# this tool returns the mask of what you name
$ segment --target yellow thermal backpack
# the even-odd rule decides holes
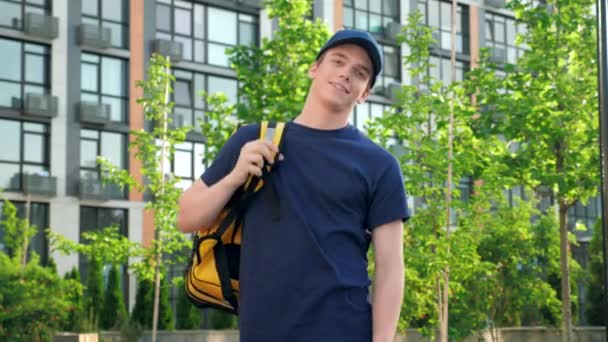
[[[242,187],[237,190],[220,213],[210,228],[198,231],[193,238],[193,246],[185,282],[185,289],[190,301],[200,308],[211,307],[230,313],[238,314],[239,292],[239,274],[240,252],[243,223],[245,209],[264,185],[264,181],[272,169],[271,164],[265,163],[260,177],[250,175]],[[285,123],[270,123],[265,121],[260,124],[259,138],[270,140],[281,150],[285,127]],[[274,161],[278,160],[277,154]]]

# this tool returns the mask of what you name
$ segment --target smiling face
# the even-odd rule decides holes
[[[313,80],[310,91],[314,98],[322,103],[333,112],[344,113],[350,113],[353,106],[357,103],[363,103],[369,95],[370,89],[370,81],[372,76],[373,70],[372,62],[364,49],[357,45],[351,44],[344,44],[332,48],[326,51],[312,66],[309,71],[309,75]]]

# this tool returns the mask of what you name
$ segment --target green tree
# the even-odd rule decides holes
[[[103,266],[101,262],[98,258],[90,258],[88,270],[86,278],[85,295],[85,309],[88,321],[95,327],[99,327],[99,321],[103,306],[104,300],[103,302],[104,297]]]
[[[114,329],[118,328],[127,321],[128,313],[124,301],[123,293],[120,281],[120,276],[118,267],[116,265],[112,265],[109,272],[103,305],[100,318],[100,328],[106,330]]]
[[[169,301],[169,290],[170,286],[167,280],[166,276],[163,276],[160,284],[159,311],[158,320],[157,324],[159,329],[164,330],[173,330],[174,328],[173,310]]]
[[[318,20],[313,22],[306,18],[312,8],[310,0],[266,0],[265,7],[270,19],[276,20],[277,26],[271,39],[264,38],[259,46],[238,46],[229,50],[231,65],[235,69],[240,87],[241,99],[238,104],[227,104],[225,94],[204,94],[208,107],[205,121],[200,123],[202,132],[206,139],[204,162],[208,164],[214,160],[217,153],[236,128],[237,122],[254,123],[264,120],[277,121],[286,121],[296,116],[302,108],[311,82],[307,73],[316,56],[317,52],[329,37],[329,32],[325,24]]]
[[[603,268],[602,241],[601,220],[598,220],[594,227],[593,236],[589,248],[589,254],[590,258],[589,265],[589,271],[590,279],[587,294],[587,305],[586,316],[590,325],[600,326],[604,324],[604,319],[607,313],[604,283],[603,276],[605,271]]]
[[[176,185],[179,179],[164,167],[172,160],[176,144],[183,142],[190,127],[175,129],[168,129],[173,119],[170,115],[174,104],[169,101],[169,95],[172,91],[171,83],[174,79],[170,72],[170,62],[168,58],[154,54],[150,60],[146,80],[136,82],[137,86],[143,89],[143,97],[136,101],[143,106],[146,120],[155,123],[150,131],[141,130],[129,132],[133,139],[129,148],[135,150],[135,158],[142,163],[142,172],[145,182],[137,182],[127,170],[120,169],[103,158],[97,158],[105,175],[104,179],[124,187],[125,186],[143,193],[149,193],[153,199],[146,204],[146,209],[153,211],[155,235],[150,247],[144,250],[142,262],[133,264],[139,277],[154,278],[154,298],[152,326],[152,342],[156,341],[158,322],[166,322],[159,318],[159,305],[161,290],[162,269],[169,263],[184,263],[185,259],[175,252],[188,248],[191,243],[185,235],[177,230],[175,223],[177,219],[178,201],[181,191]],[[175,256],[171,258],[163,258],[164,254]]]
[[[178,296],[176,308],[176,329],[186,330],[195,329],[199,329],[201,322],[201,311],[188,299],[186,291],[184,289],[184,280],[182,277],[176,284],[178,291]]]
[[[588,198],[596,193],[599,176],[597,142],[598,131],[597,108],[597,95],[595,18],[592,12],[593,0],[551,0],[537,6],[531,6],[529,1],[515,0],[508,3],[518,20],[528,28],[525,34],[519,35],[517,41],[528,47],[515,66],[509,65],[504,66],[505,77],[500,79],[493,74],[491,63],[482,60],[479,68],[471,73],[471,82],[477,103],[484,110],[477,124],[479,134],[501,135],[513,149],[502,157],[509,175],[518,179],[519,183],[534,189],[538,196],[554,196],[558,206],[556,210],[560,229],[561,288],[564,340],[572,341],[572,324],[571,271],[567,211],[579,201],[585,203]]]
[[[147,329],[151,328],[152,324],[153,296],[154,289],[152,281],[150,279],[142,278],[138,281],[135,303],[133,310],[131,314],[131,320],[142,327]]]
[[[83,292],[79,270],[74,266],[71,271],[65,274],[64,279],[72,281],[80,285],[79,291],[75,291],[69,298],[70,305],[68,309],[68,313],[61,330],[75,332],[81,332],[85,331],[87,323],[86,320],[86,315],[84,305]]]
[[[75,281],[62,279],[53,271],[40,265],[40,261],[37,255],[33,254],[29,261],[25,263],[23,257],[30,241],[23,241],[31,238],[35,229],[30,226],[28,220],[18,219],[16,207],[9,201],[5,200],[2,207],[2,224],[5,234],[3,242],[9,247],[10,255],[0,250],[0,341],[51,341],[54,332],[62,327],[62,323],[67,318],[71,303],[70,298],[77,295],[82,289],[79,283]]]

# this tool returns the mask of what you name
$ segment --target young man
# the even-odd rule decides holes
[[[402,240],[402,224],[409,216],[400,168],[395,158],[372,142],[347,122],[355,105],[366,100],[382,67],[382,50],[370,33],[354,30],[340,30],[325,44],[309,71],[312,84],[302,111],[295,119],[287,124],[281,157],[260,194],[248,209],[245,217],[241,250],[239,320],[241,341],[248,342],[325,342],[386,342],[393,341],[401,307],[404,279]],[[272,163],[276,147],[267,141],[258,139],[259,124],[240,128],[228,141],[215,161],[195,184],[183,194],[180,200],[179,226],[183,232],[192,232],[209,226],[237,188],[241,187],[249,175],[260,175],[264,161]],[[368,290],[370,283],[367,272],[367,252],[371,242],[375,247],[375,276],[370,304]],[[263,194],[274,190],[275,206]]]

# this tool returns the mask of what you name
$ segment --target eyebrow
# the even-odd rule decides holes
[[[369,68],[362,64],[357,64],[356,67],[363,70],[365,72],[369,75],[371,75],[371,70],[370,72]],[[349,59],[349,57],[345,54],[341,52],[333,52],[333,56],[335,56],[340,57],[345,59]]]

